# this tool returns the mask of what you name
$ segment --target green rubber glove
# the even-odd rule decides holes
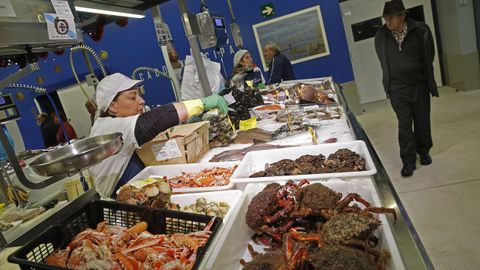
[[[223,97],[220,96],[216,94],[214,94],[207,97],[201,99],[203,106],[204,110],[218,109],[219,113],[226,114],[228,111],[228,104]]]

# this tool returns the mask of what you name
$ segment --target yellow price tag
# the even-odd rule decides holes
[[[142,184],[150,184],[159,180],[152,178],[148,178],[144,180],[143,179]]]
[[[248,87],[253,88],[253,81],[252,80],[248,80],[244,82],[246,83]]]
[[[236,134],[236,130],[235,126],[232,122],[228,114],[227,113],[227,118],[230,125],[234,133],[235,134]]]
[[[250,130],[251,129],[255,129],[257,126],[257,121],[256,117],[252,117],[249,119],[245,120],[241,120],[239,124],[239,129],[242,131]]]
[[[291,115],[287,108],[286,107],[287,117],[287,124],[290,131],[292,130],[291,123]]]
[[[312,140],[314,144],[318,144],[318,142],[316,136],[316,131],[311,127],[309,127],[309,131],[312,137]]]

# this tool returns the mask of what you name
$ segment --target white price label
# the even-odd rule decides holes
[[[180,157],[182,155],[177,143],[175,140],[170,140],[165,143],[161,143],[152,145],[151,149],[157,161],[167,160],[168,159]]]

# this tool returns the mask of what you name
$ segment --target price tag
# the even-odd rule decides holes
[[[165,143],[161,143],[152,145],[151,149],[157,161],[159,161],[180,157],[182,155],[177,143],[175,140],[170,140]]]
[[[244,131],[256,128],[257,126],[257,121],[256,117],[252,117],[249,119],[245,120],[241,120],[239,124],[239,129],[242,131]]]
[[[142,183],[146,185],[149,184],[153,183],[159,180],[152,178],[148,178],[143,180],[142,179]]]
[[[141,179],[132,181],[127,184],[129,185],[137,188],[141,188],[152,183],[156,182],[161,180],[163,178],[160,176],[156,176],[157,175],[153,176],[148,177],[150,178],[145,179]],[[118,195],[118,190],[117,193]],[[154,177],[156,178],[153,178]]]
[[[311,127],[309,127],[309,131],[311,135],[312,139],[312,140],[315,145],[318,144],[318,141],[316,137],[316,130],[315,130]]]
[[[253,81],[252,80],[248,80],[244,82],[246,83],[248,87],[253,88]]]
[[[289,98],[290,96],[290,94],[287,88],[285,91],[286,96]]]

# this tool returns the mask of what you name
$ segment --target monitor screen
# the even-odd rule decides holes
[[[225,28],[225,26],[223,18],[214,18],[214,21],[215,27],[221,28]]]

